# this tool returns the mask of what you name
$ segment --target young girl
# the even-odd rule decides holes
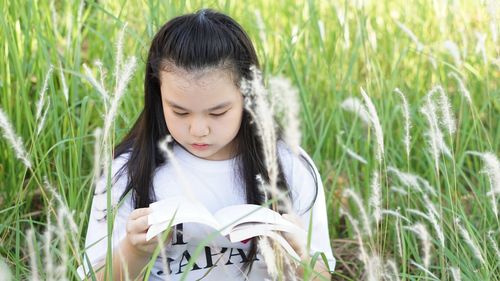
[[[262,144],[256,127],[244,106],[244,98],[240,90],[242,79],[252,79],[251,67],[259,65],[253,45],[241,26],[228,16],[209,10],[202,10],[196,13],[180,16],[169,21],[161,28],[152,41],[147,60],[144,85],[145,89],[144,109],[129,133],[116,148],[112,168],[113,181],[111,190],[113,205],[122,200],[114,220],[112,234],[112,265],[114,279],[125,279],[126,274],[132,280],[144,273],[143,268],[149,261],[158,243],[156,239],[146,241],[150,203],[177,195],[192,195],[211,212],[236,204],[264,204],[265,199],[259,188],[259,177],[264,180],[270,179],[263,160]],[[165,242],[165,252],[157,258],[149,280],[178,280],[187,273],[187,280],[261,280],[270,279],[267,266],[258,244],[258,238],[235,243],[220,235],[201,247],[198,246],[214,230],[199,224],[184,223],[176,226]],[[287,213],[296,213],[295,218],[285,213],[284,217],[311,231],[311,246],[308,252],[300,252],[305,262],[316,252],[323,252],[328,260],[328,267],[319,257],[314,269],[329,279],[335,265],[329,240],[327,215],[323,188],[317,171],[307,154],[301,150],[298,156],[282,141],[277,142],[278,169],[278,183],[280,190],[287,192],[294,208]],[[106,261],[107,247],[106,194],[104,177],[98,184],[93,201],[87,232],[85,266],[79,270],[82,278],[92,266],[98,279],[105,279],[103,266]],[[174,139],[170,144],[175,163],[165,156],[157,144],[169,135]],[[298,250],[307,243],[289,235],[284,237]],[[289,267],[297,272],[287,273],[301,277],[300,267]],[[188,261],[196,257],[195,263],[188,267]],[[198,247],[202,253],[194,253]]]

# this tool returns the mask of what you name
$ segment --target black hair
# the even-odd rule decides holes
[[[237,87],[241,79],[252,79],[251,66],[259,67],[259,63],[253,44],[244,30],[237,22],[228,16],[212,10],[206,9],[194,13],[175,17],[162,26],[152,40],[146,63],[144,83],[144,108],[130,131],[115,148],[114,153],[115,159],[122,154],[129,153],[128,161],[121,171],[126,169],[128,176],[128,182],[122,198],[131,190],[134,208],[147,207],[156,200],[153,185],[153,177],[156,169],[167,161],[158,147],[158,142],[167,136],[169,132],[164,118],[160,87],[160,71],[170,71],[175,68],[190,71],[194,71],[209,68],[221,68],[230,70]],[[263,145],[249,113],[244,109],[241,125],[236,137],[236,151],[239,159],[238,174],[242,180],[247,202],[253,204],[263,204],[264,196],[259,192],[257,174],[265,181],[270,181],[264,162]],[[257,252],[256,238],[251,243],[248,259],[243,268],[250,271]],[[289,194],[289,188],[283,172],[282,164],[278,162],[278,187]]]

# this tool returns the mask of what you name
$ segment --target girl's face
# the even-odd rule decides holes
[[[164,116],[168,129],[174,139],[192,154],[198,157],[209,160],[225,160],[233,157],[235,150],[235,138],[240,128],[243,111],[243,98],[228,71],[218,70],[210,70],[202,73],[197,72],[175,71],[169,72],[161,71],[160,75],[161,89],[161,94]]]

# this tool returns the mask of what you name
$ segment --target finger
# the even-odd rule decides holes
[[[151,209],[149,208],[140,208],[136,209],[130,213],[129,218],[130,220],[134,220],[140,217],[146,216],[150,214],[151,213]]]
[[[130,236],[130,238],[129,238],[132,244],[138,246],[144,246],[148,244],[152,239],[150,241],[146,241],[146,233],[138,233],[140,234],[135,234]]]
[[[147,216],[143,216],[133,220],[129,220],[127,224],[127,232],[132,233],[144,233],[149,227],[148,222],[148,218]]]

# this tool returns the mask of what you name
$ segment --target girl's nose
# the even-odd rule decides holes
[[[208,125],[206,121],[201,118],[194,118],[190,125],[190,132],[192,136],[199,137],[207,136],[210,132],[209,126]]]

